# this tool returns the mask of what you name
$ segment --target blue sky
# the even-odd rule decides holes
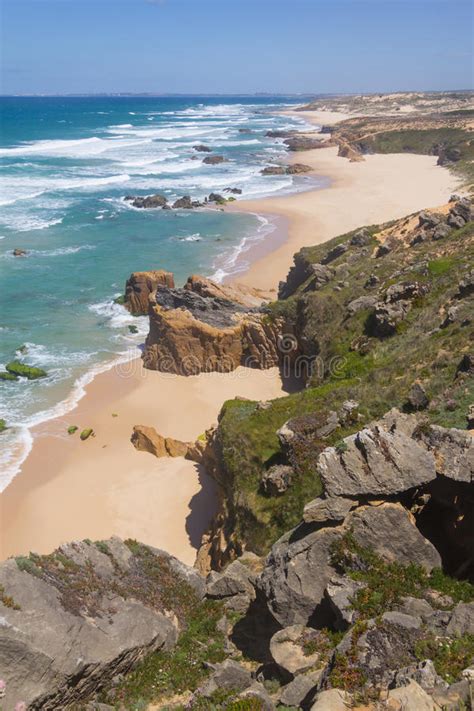
[[[185,93],[322,92],[349,92],[467,88],[472,85],[472,4],[470,0],[1,0],[1,93],[176,92]]]

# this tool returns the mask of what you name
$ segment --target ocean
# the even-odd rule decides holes
[[[165,268],[174,272],[178,284],[195,272],[220,280],[245,268],[245,251],[276,228],[270,221],[258,215],[207,210],[139,210],[123,199],[127,195],[165,194],[171,201],[186,194],[199,201],[211,192],[221,192],[226,188],[241,188],[243,199],[308,189],[319,185],[317,178],[305,176],[261,176],[262,167],[281,160],[286,152],[281,140],[264,136],[268,130],[299,128],[307,124],[303,118],[278,115],[278,111],[296,102],[291,98],[193,97],[0,97],[1,120],[0,143],[0,368],[15,358],[47,370],[48,377],[35,381],[0,382],[0,415],[9,426],[0,436],[0,492],[15,476],[32,445],[31,427],[72,409],[95,374],[110,367],[116,361],[136,356],[147,332],[147,318],[133,318],[113,300],[124,291],[125,281],[132,271]],[[204,143],[227,160],[220,165],[205,165],[192,146]],[[27,257],[13,257],[14,247],[28,250]],[[130,333],[130,325],[138,326],[138,333]]]

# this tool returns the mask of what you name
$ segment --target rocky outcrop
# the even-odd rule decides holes
[[[2,679],[5,683],[5,694],[2,701],[8,709],[16,708],[15,704],[23,702],[26,708],[56,711],[89,699],[94,693],[110,684],[112,678],[129,671],[147,654],[155,650],[171,650],[176,643],[179,631],[185,623],[182,605],[177,597],[173,602],[169,592],[178,586],[198,604],[204,594],[204,583],[197,573],[166,553],[135,543],[128,545],[114,538],[94,545],[86,542],[66,544],[49,556],[11,559],[0,565],[1,614],[0,665]]]
[[[227,159],[220,155],[212,155],[214,156],[209,156],[203,159],[203,163],[205,164],[212,165],[216,165],[221,163],[226,162]]]
[[[288,166],[280,166],[274,165],[268,166],[261,170],[261,175],[295,175],[310,172],[314,169],[310,166],[305,164],[299,163],[295,163]]]
[[[168,201],[166,197],[160,194],[156,194],[143,197],[127,196],[123,199],[126,201],[131,203],[133,207],[147,209],[151,209],[162,208],[167,206]]]
[[[253,290],[226,287],[199,276],[191,276],[182,289],[158,287],[150,302],[149,314],[150,328],[143,355],[145,367],[166,372],[185,374],[216,371],[229,372],[241,365],[259,368],[269,368],[279,363],[278,343],[280,324],[264,318],[256,309],[262,299]]]
[[[258,315],[246,315],[227,325],[214,326],[204,320],[199,320],[190,312],[182,308],[166,309],[157,304],[150,307],[150,330],[146,340],[143,358],[145,368],[183,375],[188,375],[211,371],[229,372],[241,365],[259,368],[269,368],[279,363],[278,344],[279,327],[267,322]]]
[[[140,451],[145,451],[150,453],[157,457],[186,457],[189,452],[193,450],[194,443],[190,442],[185,442],[169,437],[163,437],[152,427],[141,425],[135,425],[132,432],[131,441],[135,448]]]
[[[317,149],[333,145],[330,141],[319,138],[315,138],[308,135],[298,134],[288,138],[284,139],[283,143],[287,146],[289,150],[293,152]]]
[[[149,308],[149,298],[151,294],[155,292],[158,286],[174,287],[174,279],[173,274],[164,270],[148,270],[150,271],[134,272],[132,273],[126,283],[125,290],[124,304],[129,311],[135,315],[147,315]]]

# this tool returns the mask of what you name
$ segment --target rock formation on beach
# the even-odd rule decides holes
[[[125,289],[124,304],[129,311],[135,315],[144,315],[148,314],[150,295],[155,292],[159,285],[174,289],[174,279],[173,274],[164,270],[149,270],[151,271],[133,272],[126,283]]]

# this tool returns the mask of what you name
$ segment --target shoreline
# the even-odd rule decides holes
[[[45,553],[66,540],[81,538],[132,537],[165,549],[192,565],[201,536],[217,507],[216,484],[194,464],[181,459],[159,459],[134,449],[129,440],[133,424],[153,425],[161,435],[192,440],[213,424],[224,401],[237,395],[265,400],[284,395],[277,369],[256,372],[241,368],[229,374],[209,373],[187,378],[143,370],[139,357],[127,362],[127,369],[115,366],[93,378],[79,401],[68,413],[33,427],[33,444],[20,472],[0,495],[1,526],[0,558],[33,550]],[[365,162],[353,163],[336,156],[337,148],[325,148],[290,155],[290,162],[306,162],[313,168],[313,174],[329,178],[328,187],[234,203],[225,210],[275,216],[280,227],[242,252],[248,265],[240,274],[224,278],[224,282],[243,283],[263,290],[273,297],[279,280],[285,278],[294,253],[303,246],[316,244],[360,226],[391,220],[422,208],[446,202],[457,181],[446,169],[435,166],[436,157],[401,154],[368,156]],[[84,442],[65,433],[68,425],[93,426],[97,436]],[[345,115],[303,117],[320,124],[343,119]]]

